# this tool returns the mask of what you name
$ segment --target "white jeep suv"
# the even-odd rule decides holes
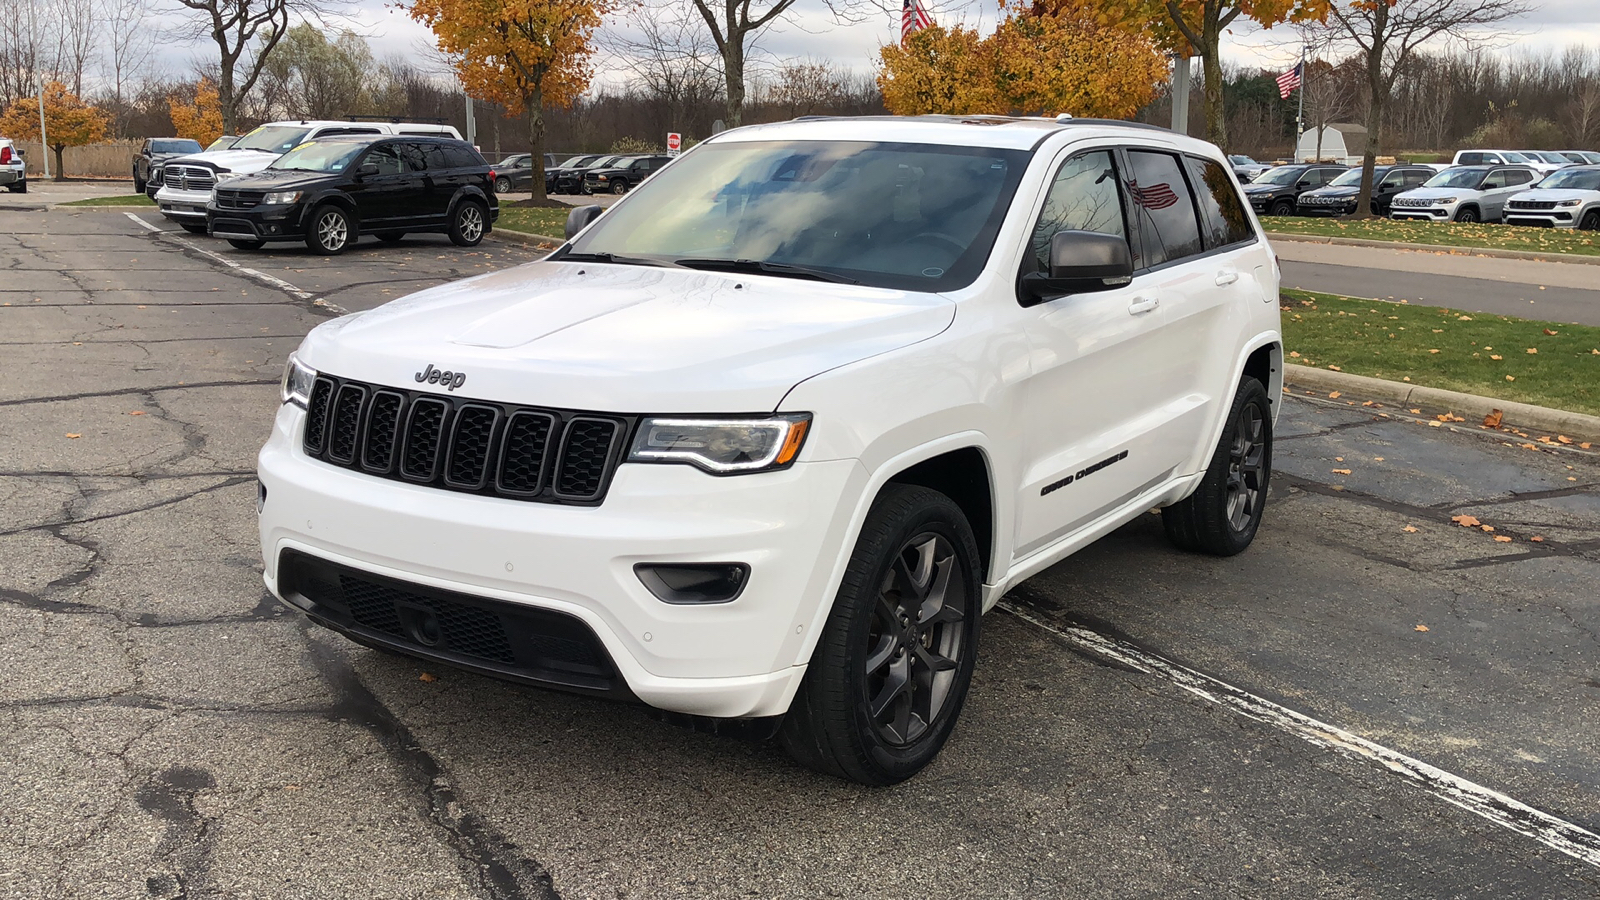
[[[1514,194],[1527,190],[1540,177],[1531,167],[1519,166],[1457,166],[1439,173],[1419,187],[1396,195],[1391,203],[1390,217],[1399,220],[1418,220],[1440,222],[1496,222],[1502,218],[1506,201]]]
[[[607,211],[575,209],[566,243],[548,259],[442,286],[316,327],[289,360],[274,430],[259,457],[259,524],[269,590],[355,641],[529,684],[634,700],[702,724],[770,729],[800,763],[867,784],[907,779],[941,748],[964,701],[978,646],[980,618],[1007,590],[1156,506],[1180,548],[1230,556],[1252,543],[1266,500],[1282,374],[1277,265],[1224,157],[1214,146],[1157,128],[1091,120],[919,117],[810,120],[729,130],[688,151]]]
[[[166,160],[158,167],[152,169],[146,191],[156,202],[162,215],[194,233],[207,233],[207,208],[216,186],[234,178],[261,172],[285,152],[310,140],[337,135],[368,134],[417,134],[461,139],[454,127],[434,124],[344,120],[314,121],[301,120],[267,123],[240,138],[226,150],[206,151]]]
[[[1507,224],[1562,228],[1578,228],[1591,231],[1600,230],[1600,165],[1562,169],[1544,179],[1533,189],[1513,195],[1507,202],[1504,219]]]

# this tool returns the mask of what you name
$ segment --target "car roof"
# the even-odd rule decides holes
[[[1143,135],[1193,143],[1196,148],[1207,145],[1158,126],[1130,122],[1096,119],[989,116],[922,115],[914,116],[804,117],[786,122],[747,126],[725,131],[707,141],[718,143],[782,140],[855,141],[929,144],[1023,150],[1032,150],[1054,135],[1066,133],[1084,137]]]

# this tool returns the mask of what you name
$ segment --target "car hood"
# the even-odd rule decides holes
[[[1514,199],[1525,201],[1556,202],[1571,200],[1592,201],[1600,198],[1600,192],[1577,189],[1537,189],[1527,191],[1514,195]]]
[[[1414,199],[1430,200],[1453,197],[1473,196],[1480,193],[1477,189],[1469,188],[1456,188],[1435,187],[1431,188],[1419,188],[1404,192],[1398,196]]]
[[[628,170],[624,168],[614,167],[609,167],[598,169],[590,169],[584,170],[585,176],[592,175],[604,175],[608,176],[620,174],[625,174]]]
[[[1291,186],[1274,183],[1251,183],[1243,186],[1243,190],[1249,194],[1253,194],[1270,193],[1276,191],[1288,189]]]
[[[262,170],[272,163],[280,155],[267,151],[243,150],[220,150],[204,152],[163,160],[167,164],[189,164],[205,166],[224,172],[234,172],[251,173]]]
[[[736,413],[773,411],[792,386],[819,373],[934,337],[953,322],[956,304],[941,295],[771,277],[623,265],[536,262],[426,290],[370,311],[327,322],[310,333],[299,354],[305,365],[337,375],[387,385],[416,388],[416,375],[430,365],[468,376],[455,394],[486,400],[610,412]]]
[[[221,185],[231,190],[261,190],[276,191],[296,189],[307,189],[340,181],[341,174],[273,169],[264,169],[260,171],[223,181]]]
[[[1348,197],[1355,196],[1359,191],[1359,186],[1338,186],[1334,187],[1325,187],[1306,192],[1302,197]]]

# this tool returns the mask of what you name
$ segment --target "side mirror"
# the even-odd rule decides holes
[[[1134,271],[1127,241],[1122,237],[1087,231],[1065,230],[1055,234],[1050,242],[1050,273],[1028,273],[1021,278],[1021,298],[1024,306],[1031,306],[1063,295],[1104,291],[1129,284]]]
[[[1301,180],[1297,182],[1297,187],[1302,189],[1309,188],[1313,185],[1310,180]]]
[[[571,239],[596,219],[602,213],[602,208],[597,205],[590,205],[575,208],[570,212],[565,225],[565,237]]]
[[[376,162],[366,162],[358,167],[356,174],[361,177],[367,177],[379,174],[379,168]]]

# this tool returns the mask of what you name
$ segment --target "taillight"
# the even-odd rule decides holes
[[[6,146],[4,147],[0,147],[0,165],[8,164],[11,162],[12,150],[10,146]]]
[[[496,181],[496,172],[491,168],[488,173],[488,178],[492,186]]]

